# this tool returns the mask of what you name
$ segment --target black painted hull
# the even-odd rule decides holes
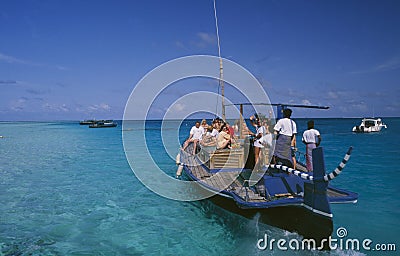
[[[292,232],[296,232],[306,238],[313,238],[318,242],[325,238],[327,238],[332,234],[333,228],[333,223],[332,218],[326,217],[315,213],[302,206],[284,206],[259,209],[240,209],[232,198],[231,198],[220,195],[216,195],[206,200],[211,200],[214,204],[231,212],[240,215],[249,219],[253,219],[259,213],[259,220],[263,223],[283,229]]]

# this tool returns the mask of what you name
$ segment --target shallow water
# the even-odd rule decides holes
[[[301,239],[298,235],[259,223],[257,219],[249,220],[225,211],[209,203],[181,202],[163,198],[148,190],[134,175],[125,156],[120,125],[116,128],[102,129],[90,129],[75,122],[1,122],[0,135],[4,136],[0,141],[0,251],[5,255],[271,255],[329,255],[325,252],[267,250],[261,251],[256,247],[257,240],[263,238],[265,234],[274,239]],[[332,171],[341,160],[349,146],[354,146],[352,158],[342,174],[332,184],[359,193],[359,202],[354,205],[332,205],[335,229],[345,227],[348,235],[343,238],[371,239],[374,243],[399,243],[400,189],[398,185],[400,177],[397,166],[400,122],[399,118],[386,118],[388,129],[376,134],[355,134],[351,132],[351,127],[359,123],[359,119],[315,119],[316,127],[322,133],[327,170]],[[154,154],[154,160],[167,175],[174,176],[176,169],[175,160],[165,152],[159,152],[161,143],[160,122],[152,121],[143,127],[140,122],[130,124],[133,137],[146,135],[147,148]],[[171,122],[163,132],[164,143],[173,144],[171,156],[177,152],[177,133],[182,141],[192,125],[192,121],[184,122],[179,131],[173,128],[180,124]],[[332,251],[330,255],[375,255],[376,251],[354,251],[342,249]],[[145,171],[149,164],[140,160],[142,145],[138,145],[136,163]],[[305,128],[307,120],[297,120],[300,134]],[[303,150],[303,145],[298,141],[299,148]],[[396,255],[393,251],[384,255]]]

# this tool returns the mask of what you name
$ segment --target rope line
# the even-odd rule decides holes
[[[221,54],[220,40],[219,33],[218,21],[216,5],[216,0],[213,1],[214,5],[214,11],[215,23],[217,40],[218,52],[219,59],[220,65],[220,73],[219,78],[218,95],[221,87],[222,105],[222,110],[221,108],[222,114],[222,118],[225,119],[224,95],[223,76],[223,66]],[[218,105],[219,105],[217,96],[216,113],[218,112]]]
[[[217,39],[218,51],[218,55],[221,60],[220,40],[219,35],[218,21],[216,7],[216,0],[214,0],[214,9],[215,23],[216,29]]]
[[[304,172],[300,172],[300,171],[294,169],[287,166],[281,165],[274,164],[270,165],[271,168],[278,169],[285,172],[293,174],[306,180],[308,180],[312,181],[314,179],[313,176],[308,174]]]

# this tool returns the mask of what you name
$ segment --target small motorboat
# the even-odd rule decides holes
[[[117,125],[117,123],[111,120],[107,120],[105,121],[99,121],[89,125],[89,128],[107,128],[116,127]]]
[[[363,118],[361,124],[358,126],[354,126],[352,130],[353,132],[362,133],[378,132],[381,131],[382,128],[387,128],[386,124],[384,124],[380,118]]]

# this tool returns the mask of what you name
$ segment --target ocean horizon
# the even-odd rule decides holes
[[[98,119],[92,118],[86,118],[84,119],[52,119],[38,120],[34,119],[30,120],[0,120],[0,123],[19,122],[36,122],[40,123],[45,122],[79,122],[85,120],[112,120],[121,123],[124,121],[181,121],[181,119],[175,118],[170,119],[164,118],[150,118],[143,120],[145,119],[131,119],[109,118],[102,118]],[[300,120],[305,119],[309,120],[310,119],[355,119],[360,121],[364,118],[382,118],[387,119],[400,118],[400,116],[374,116],[370,115],[372,116],[356,117],[317,117],[319,116],[312,117],[314,116],[306,117],[294,117],[294,119],[298,119]],[[214,116],[212,117],[205,117],[207,118],[199,117],[195,117],[187,118],[184,120],[197,120],[202,119],[211,120],[215,118]]]

